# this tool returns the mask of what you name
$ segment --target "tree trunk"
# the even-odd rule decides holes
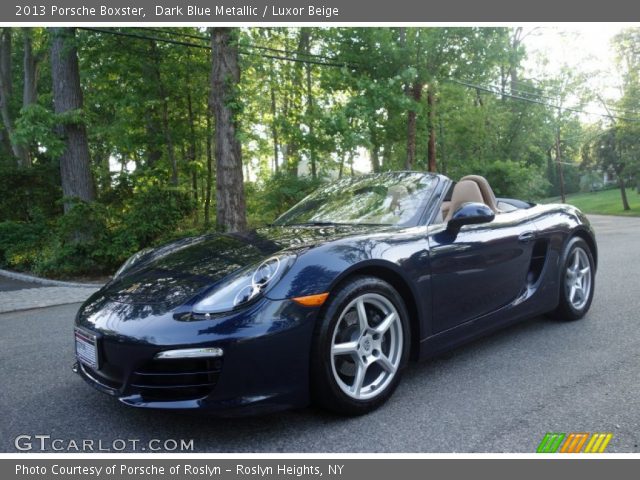
[[[507,99],[506,94],[507,76],[507,72],[504,65],[500,65],[500,85],[501,99],[503,102]]]
[[[175,154],[175,149],[171,132],[169,122],[169,110],[168,103],[165,96],[163,94],[162,111],[162,122],[167,151],[167,155],[171,166],[171,176],[170,183],[174,186],[178,186],[178,173],[177,162]]]
[[[211,113],[208,108],[206,118],[206,150],[207,170],[205,194],[204,217],[204,223],[205,229],[209,228],[211,223],[210,218],[211,192],[212,188],[213,153],[212,150],[212,138],[213,134],[211,122]]]
[[[274,173],[278,173],[278,150],[279,144],[277,122],[277,105],[276,100],[275,87],[273,78],[271,78],[270,86],[271,104],[271,113],[272,117],[271,126],[273,145],[273,169]],[[273,75],[273,72],[270,74]]]
[[[443,175],[447,175],[447,166],[445,145],[444,130],[442,119],[441,117],[438,117],[439,134],[440,154],[440,170]]]
[[[162,153],[159,147],[162,141],[161,136],[159,132],[160,128],[158,124],[155,108],[152,107],[148,110],[145,122],[145,133],[147,141],[146,156],[146,167],[151,169],[155,167],[162,157]]]
[[[31,163],[26,155],[26,150],[20,145],[16,143],[13,137],[14,133],[14,124],[10,109],[13,85],[12,80],[12,30],[9,26],[1,29],[0,36],[0,114],[8,139],[12,153],[20,166],[27,166]]]
[[[511,94],[515,94],[518,88],[518,56],[518,51],[522,41],[523,27],[516,27],[512,35],[509,56],[509,67],[510,89]]]
[[[0,80],[4,89],[9,92],[11,92],[13,87],[12,82],[12,36],[13,32],[11,27],[3,27],[0,32]]]
[[[312,177],[314,180],[317,176],[317,170],[315,152],[314,126],[313,109],[312,74],[312,65],[308,63],[306,65],[306,97],[307,102],[306,107],[306,113],[308,128],[307,144]],[[307,27],[301,28],[306,31],[304,49],[306,54],[309,54],[311,49],[311,29]]]
[[[0,142],[1,154],[8,157],[13,155],[12,148],[7,131],[5,130],[4,125],[0,125]]]
[[[162,127],[167,151],[167,155],[171,169],[171,173],[170,184],[174,186],[178,186],[178,171],[173,138],[171,132],[169,118],[170,118],[167,94],[163,81],[160,66],[160,56],[156,44],[152,40],[151,45],[151,50],[154,68],[154,72],[159,90],[159,95],[162,100]]]
[[[27,108],[37,102],[37,87],[39,72],[37,57],[33,54],[32,33],[32,28],[25,28],[23,31],[23,108]],[[21,158],[23,166],[30,166],[32,163],[31,155],[28,148],[21,146]]]
[[[429,84],[427,91],[428,122],[428,172],[436,172],[436,141],[435,118],[435,94],[433,85]]]
[[[391,142],[387,139],[386,138],[383,142],[382,149],[382,165],[391,165],[392,163],[392,146]]]
[[[416,147],[416,112],[414,108],[411,108],[408,113],[407,124],[407,148],[404,167],[407,170],[412,170],[415,161]],[[399,27],[398,32],[398,42],[401,49],[406,49],[406,27]],[[406,96],[413,96],[415,99],[415,90],[412,94],[412,88],[408,83],[404,85],[404,92]]]
[[[193,110],[192,100],[190,91],[188,91],[187,96],[188,117],[189,125],[189,136],[188,159],[191,169],[192,191],[194,201],[196,205],[195,216],[195,224],[199,224],[198,191],[198,185],[196,161],[197,159],[197,145],[195,127],[195,116]],[[186,87],[190,90],[190,84]]]
[[[315,151],[314,125],[313,110],[313,97],[312,92],[311,69],[311,65],[307,64],[307,110],[308,126],[309,130],[308,135],[308,145],[309,159],[311,166],[312,179],[317,177],[317,171]]]
[[[110,165],[109,158],[110,160],[110,151],[103,142],[99,142],[94,148],[92,158],[94,166],[94,179],[97,189],[102,192],[110,190],[112,188],[111,184]],[[137,164],[139,159],[134,153],[134,158]]]
[[[414,168],[416,157],[416,141],[417,119],[417,115],[416,108],[422,97],[422,83],[416,81],[410,91],[411,96],[415,103],[408,112],[407,131],[407,154],[405,164],[405,170],[411,170]]]
[[[51,65],[52,84],[54,110],[57,115],[67,114],[76,111],[81,111],[83,107],[83,98],[80,83],[78,59],[75,43],[75,28],[52,28]],[[58,126],[59,133],[63,136],[65,143],[65,149],[60,158],[60,165],[62,189],[64,198],[75,198],[89,202],[95,200],[95,189],[90,165],[89,150],[85,125],[81,122],[72,122],[68,120]],[[65,201],[64,206],[65,213],[69,211],[72,205]]]
[[[23,64],[24,74],[23,97],[23,107],[25,107],[37,103],[37,88],[39,73],[39,64],[37,56],[33,53],[32,28],[25,28],[23,31]]]
[[[620,190],[623,207],[623,210],[626,211],[630,210],[630,206],[628,200],[626,192],[626,185],[622,174],[621,172],[617,174],[618,178],[618,182]]]
[[[212,28],[212,62],[211,85],[211,103],[215,118],[215,146],[216,168],[216,204],[217,216],[216,220],[218,229],[226,231],[243,231],[247,228],[243,178],[241,148],[237,135],[237,120],[231,104],[236,100],[236,91],[240,78],[240,72],[238,60],[237,38],[238,30],[233,28],[217,28]]]
[[[149,89],[149,91],[143,99],[147,107],[144,126],[146,147],[145,158],[145,165],[147,169],[154,169],[158,164],[162,158],[162,145],[164,142],[164,137],[156,103],[160,95],[157,89]],[[142,75],[146,78],[157,78],[157,71],[151,50],[149,50],[149,54],[142,59],[141,64]]]
[[[369,127],[370,136],[371,144],[371,167],[373,172],[380,172],[381,168],[380,155],[380,149],[381,147],[378,134],[376,127],[375,122],[370,122]]]
[[[282,146],[282,152],[283,160],[282,164],[286,171],[290,175],[297,176],[298,171],[297,150],[297,145],[295,140],[291,134],[291,130],[287,124],[287,141]],[[289,89],[285,89],[285,95],[283,103],[282,118],[286,120],[289,119],[289,115],[291,110],[290,105],[292,101],[289,93]]]
[[[20,159],[13,144],[13,121],[10,111],[10,101],[12,93],[12,70],[11,66],[12,48],[12,31],[10,27],[1,28],[0,35],[0,112],[11,153],[15,156],[19,163]]]
[[[558,127],[556,131],[556,160],[557,164],[558,174],[560,193],[562,203],[565,203],[566,200],[565,195],[565,191],[564,178],[563,167],[561,159],[560,128]]]
[[[372,169],[374,173],[380,172],[381,168],[380,163],[380,158],[379,154],[380,150],[380,146],[377,144],[373,144],[371,150],[371,163]]]
[[[290,175],[297,176],[299,167],[300,159],[299,125],[302,115],[302,92],[304,87],[303,62],[298,62],[293,66],[292,81],[295,88],[291,89],[291,93],[290,97],[285,98],[285,106],[283,114],[283,118],[288,119],[290,114],[294,121],[293,128],[289,128],[289,140],[285,150],[287,158],[287,170]],[[298,44],[296,50],[296,59],[303,60],[308,52],[308,48],[310,39],[310,28],[304,27],[299,29]]]

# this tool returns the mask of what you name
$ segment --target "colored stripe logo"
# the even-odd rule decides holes
[[[613,437],[613,433],[578,433],[574,432],[569,434],[561,433],[546,433],[535,452],[539,453],[603,453]]]

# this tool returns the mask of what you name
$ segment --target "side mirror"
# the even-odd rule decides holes
[[[459,231],[461,227],[465,225],[487,223],[493,221],[495,217],[495,213],[486,204],[471,202],[464,204],[455,211],[452,217],[447,224],[447,230],[453,232]]]

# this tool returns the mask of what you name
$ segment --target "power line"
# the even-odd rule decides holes
[[[323,55],[289,50],[245,43],[241,43],[240,46],[255,49],[290,55],[294,54],[297,56],[302,56],[321,59],[329,61],[335,62],[337,58]],[[202,35],[198,35],[181,32],[177,32],[164,29],[147,27],[136,27],[136,29],[144,30],[168,34],[180,37],[203,40],[208,42],[210,41],[210,37]]]
[[[532,86],[525,83],[527,81],[540,84],[539,80],[528,78],[519,78],[515,83],[520,86],[515,89],[522,91],[537,94],[541,91],[548,92],[558,97],[562,96],[562,92],[556,89],[553,89],[548,86],[537,85]]]
[[[559,94],[555,97],[551,97],[533,89],[524,90],[520,87],[516,88],[509,88],[509,92],[518,95],[523,95],[534,96],[538,98],[543,98],[554,102],[558,100]],[[502,88],[499,86],[495,86],[495,88]],[[521,82],[516,82],[519,83]]]
[[[556,105],[553,105],[536,99],[528,98],[513,94],[507,93],[503,93],[490,85],[485,85],[473,84],[465,81],[459,80],[452,78],[447,78],[448,81],[471,88],[506,97],[521,100],[546,106],[554,108],[560,108]]]
[[[551,90],[545,87],[532,87],[524,85],[526,87],[509,88],[508,92],[515,95],[524,96],[533,96],[539,99],[542,98],[553,102],[557,102],[559,97],[564,95],[558,90],[553,89]],[[601,102],[608,109],[628,114],[637,115],[639,112],[627,111],[612,107]],[[499,90],[501,96],[507,92],[503,92],[503,87],[500,85],[488,84],[488,86]],[[549,92],[556,95],[556,97],[554,97],[540,93],[540,91]],[[516,84],[523,84],[522,80],[518,80]],[[535,81],[532,79],[528,79],[526,80]]]
[[[241,45],[249,48],[280,53],[288,55],[294,54],[297,55],[301,55],[306,57],[323,59],[332,62],[336,62],[336,58],[322,55],[300,52],[294,52],[287,50],[279,49],[270,47],[262,46],[247,44],[241,44]]]
[[[544,95],[540,93],[532,91],[524,91],[520,89],[516,88],[511,88],[505,89],[500,85],[490,84],[486,84],[485,87],[495,89],[495,93],[506,96],[508,92],[513,95],[528,96],[533,96],[539,99],[542,98],[552,101],[557,101],[557,98]],[[471,82],[471,80],[463,79],[459,81]]]
[[[564,92],[544,86],[532,87],[525,84],[525,87],[519,87],[513,90],[521,90],[525,88],[532,92],[537,89],[554,94],[558,97],[562,96]],[[605,104],[607,109],[627,114],[638,115],[638,112],[610,106],[611,105]],[[525,78],[518,79],[516,83],[522,84],[526,81],[541,84],[542,80],[534,78]],[[619,88],[618,86],[614,87],[604,85],[603,88],[610,88],[614,89]],[[557,100],[551,97],[544,97],[544,95],[538,95],[544,98],[547,98],[551,100]]]
[[[198,35],[181,32],[177,32],[169,30],[159,28],[143,27],[134,27],[138,30],[143,30],[174,35],[183,37],[185,38],[198,39],[206,41],[210,41],[210,37],[202,35]]]
[[[82,30],[133,38],[143,40],[154,41],[182,46],[202,49],[211,50],[210,46],[206,45],[159,37],[154,37],[126,32],[89,27],[76,27]],[[310,59],[289,57],[260,53],[249,52],[245,50],[238,49],[238,53],[245,55],[253,55],[271,59],[318,65],[341,68],[349,65],[345,63],[329,62],[323,62]]]
[[[501,95],[505,97],[516,99],[549,107],[550,108],[563,110],[578,113],[597,116],[610,119],[613,118],[625,121],[638,122],[640,119],[636,118],[631,118],[604,114],[595,112],[591,112],[571,107],[563,107],[545,102],[536,99],[523,97],[518,95],[503,93],[492,88],[490,86],[480,85],[470,83],[451,78],[448,78],[447,80],[467,87],[476,89],[497,95]]]
[[[154,37],[119,31],[88,27],[76,27],[76,29],[120,36],[144,40],[156,41],[164,43],[210,50],[211,46],[177,40],[164,38]]]
[[[514,82],[520,86],[513,88],[509,88],[509,92],[515,93],[515,95],[528,95],[546,99],[556,103],[559,98],[564,96],[565,92],[561,91],[556,88],[550,88],[549,86],[543,85],[543,80],[537,78],[525,77],[520,77]],[[639,112],[611,106],[602,102],[606,109],[626,114],[640,115]],[[500,94],[502,95],[503,87],[499,85],[489,85],[493,88],[496,88],[500,90]],[[524,82],[530,82],[538,85],[536,86],[528,85]],[[616,87],[604,86],[603,88],[618,88]],[[543,94],[545,93],[556,96],[554,97]]]
[[[557,97],[553,97],[532,91],[534,90],[524,91],[519,88],[509,88],[508,92],[515,95],[524,96],[532,96],[538,99],[545,99],[554,102],[558,102],[558,98],[562,96],[557,90],[552,90],[551,93],[556,93]],[[627,114],[637,115],[639,112],[627,111],[611,107],[602,101],[601,100],[601,104],[607,109]],[[500,95],[504,95],[506,92],[503,93],[502,87],[498,85],[489,84],[488,86],[492,88],[498,89]],[[555,108],[563,108],[557,106]]]

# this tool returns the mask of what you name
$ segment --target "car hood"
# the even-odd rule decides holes
[[[213,234],[187,238],[163,246],[146,253],[129,269],[118,278],[105,286],[99,293],[104,298],[123,303],[151,304],[162,303],[167,308],[171,308],[184,302],[205,288],[209,287],[233,272],[261,261],[282,250],[295,250],[307,248],[332,240],[355,234],[360,234],[378,227],[364,226],[325,226],[321,227],[269,227],[243,233]]]

